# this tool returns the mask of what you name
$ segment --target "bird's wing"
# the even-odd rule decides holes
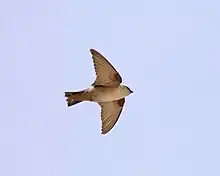
[[[92,53],[93,62],[96,74],[96,77],[97,75],[95,82],[91,85],[95,86],[97,85],[110,86],[115,86],[119,85],[122,81],[122,79],[118,72],[116,70],[109,62],[106,58],[97,51],[93,49],[90,49],[91,55]]]
[[[122,98],[122,99],[110,102],[104,102],[98,103],[101,107],[101,112],[102,130],[102,134],[107,134],[114,126],[118,120],[123,108],[125,102],[125,98]]]

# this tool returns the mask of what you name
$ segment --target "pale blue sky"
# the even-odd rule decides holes
[[[190,0],[124,1],[108,1],[40,0],[0,1],[0,55],[1,61],[0,68],[1,94],[0,135],[0,176],[83,176],[87,175],[102,176],[208,176],[220,176],[220,170],[220,82],[220,20],[219,1]],[[70,108],[66,107],[64,91],[85,89],[94,81],[95,75],[89,48],[95,48],[108,58],[121,74],[124,83],[134,90],[134,94],[128,97],[119,121],[113,130],[106,136],[100,135],[100,109],[96,103],[84,103]]]

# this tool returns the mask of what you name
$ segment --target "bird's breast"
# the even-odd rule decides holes
[[[103,102],[110,101],[118,100],[124,97],[122,93],[119,88],[105,88],[101,87],[103,88],[96,88],[94,91],[93,101],[99,102]]]

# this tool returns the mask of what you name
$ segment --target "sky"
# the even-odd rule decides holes
[[[219,126],[220,122],[220,84],[219,80],[220,70],[220,13],[219,8],[220,2],[216,0],[205,1],[201,0],[166,0],[147,1],[141,0],[132,1],[68,0],[9,0],[0,2],[0,75],[1,89],[0,136],[0,176],[84,176],[88,175],[101,176],[123,175],[130,176],[205,176],[209,175],[220,176],[220,142],[219,138],[220,130]],[[107,135],[101,135],[101,128],[100,107],[95,103],[85,102],[69,108],[65,104],[64,91],[77,91],[87,88],[95,80],[95,74],[89,48],[94,48],[104,55],[114,66],[122,76],[124,84],[130,87],[135,92],[127,98],[118,123]]]

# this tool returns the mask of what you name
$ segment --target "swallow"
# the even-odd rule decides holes
[[[67,100],[67,106],[70,107],[79,103],[87,101],[94,102],[98,103],[101,108],[101,119],[102,125],[101,130],[101,134],[105,135],[114,127],[117,122],[122,111],[123,107],[125,103],[125,97],[129,95],[134,92],[130,88],[126,86],[121,84],[122,83],[122,79],[120,75],[117,71],[105,57],[100,53],[93,49],[89,49],[92,55],[93,63],[96,75],[96,80],[90,85],[92,86],[82,91],[70,92],[65,92],[66,102]]]

